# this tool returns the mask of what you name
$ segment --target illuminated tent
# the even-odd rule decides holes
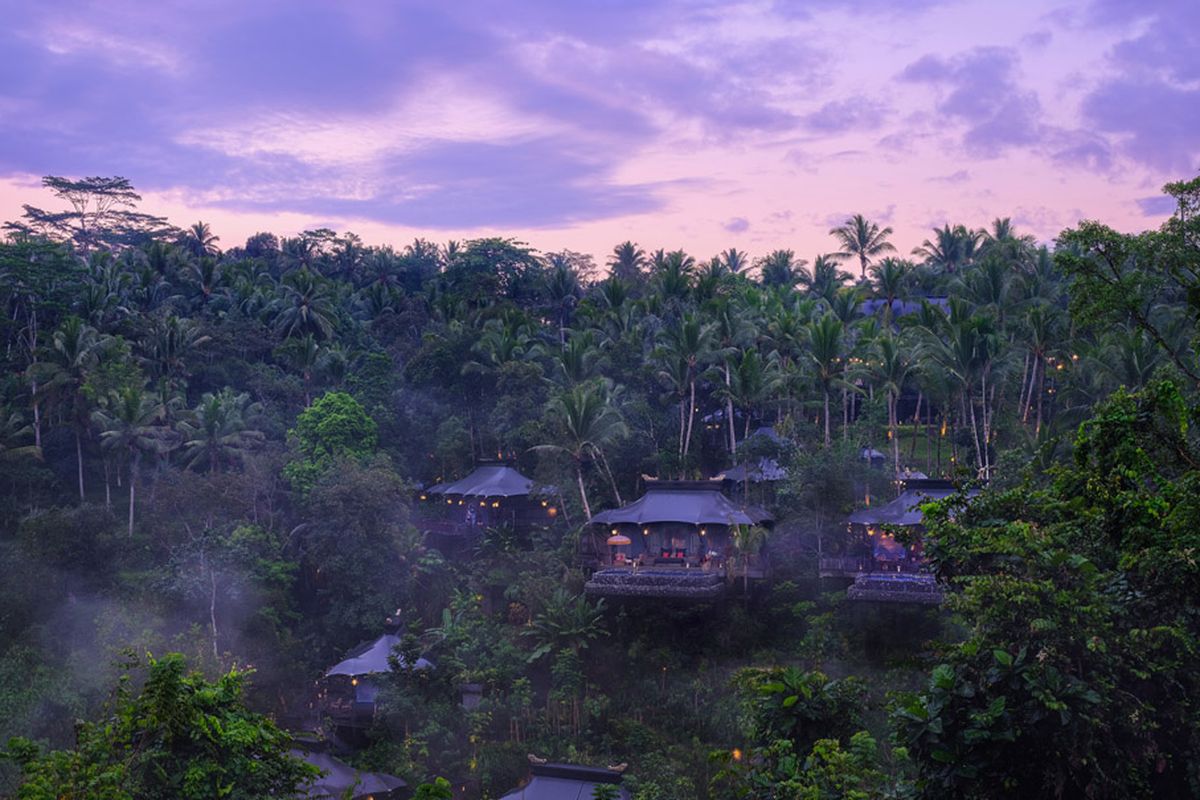
[[[447,484],[439,484],[428,489],[426,494],[459,496],[474,498],[499,498],[526,496],[530,494],[533,488],[534,482],[510,466],[503,464],[485,464],[478,467],[463,479]]]
[[[694,525],[755,525],[773,519],[765,510],[752,507],[742,508],[734,504],[710,482],[698,481],[659,481],[649,484],[646,493],[639,499],[621,508],[601,512],[591,519],[593,524],[616,525],[622,524],[641,525],[660,523],[676,523]]]
[[[618,792],[615,796],[621,800],[630,800],[631,794],[621,785],[622,773],[613,769],[551,763],[531,765],[529,783],[502,796],[501,800],[593,800],[597,786],[617,784]]]
[[[326,676],[342,675],[352,677],[387,672],[391,670],[388,658],[396,646],[400,644],[401,638],[398,634],[386,633],[373,642],[361,646],[352,651],[348,657],[327,671]],[[414,669],[425,669],[432,668],[434,664],[423,658],[419,658],[415,665]],[[403,664],[403,659],[399,657]]]
[[[356,800],[370,798],[380,800],[400,795],[399,791],[407,787],[406,781],[386,773],[362,772],[327,753],[292,751],[292,755],[322,770],[323,774],[308,787],[307,798],[343,798],[348,796]],[[347,796],[348,791],[354,792]]]

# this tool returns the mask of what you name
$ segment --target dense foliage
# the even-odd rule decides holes
[[[221,747],[272,756],[285,738],[240,705],[243,663],[256,667],[246,702],[295,729],[313,725],[314,681],[351,646],[373,637],[398,606],[408,634],[355,763],[444,791],[496,797],[524,775],[526,753],[593,763],[629,763],[626,783],[638,800],[677,798],[1058,797],[1186,796],[1200,791],[1196,575],[1200,270],[1200,179],[1167,186],[1180,210],[1162,229],[1131,236],[1085,221],[1044,248],[999,218],[986,231],[948,224],[902,259],[884,229],[858,215],[833,232],[837,250],[806,261],[783,249],[754,260],[733,248],[701,263],[681,250],[647,253],[629,241],[614,248],[604,272],[578,252],[538,253],[508,238],[376,248],[324,228],[281,240],[265,232],[226,250],[203,222],[181,231],[138,211],[135,191],[121,178],[46,179],[65,209],[29,209],[0,245],[0,487],[0,740],[22,735],[0,767],[0,788],[39,798],[72,774],[139,796],[165,758],[195,786],[154,785],[161,796],[205,796]],[[743,531],[745,553],[767,540],[774,577],[712,606],[597,604],[584,598],[579,550],[588,517],[639,496],[645,475],[698,478],[766,458],[788,470],[778,487],[746,481],[734,494],[773,508],[776,527]],[[845,515],[870,497],[888,498],[906,468],[988,487],[977,499],[946,501],[924,541],[927,555],[950,596],[942,612],[856,606],[817,576],[816,559],[845,545]],[[489,530],[473,551],[446,557],[413,525],[418,488],[500,455],[560,494],[563,514],[545,528]],[[175,656],[151,663],[149,683],[172,692],[123,693],[104,711],[123,648],[179,653],[216,683],[189,674]],[[135,764],[114,755],[123,741],[151,730],[163,744]],[[203,739],[202,715],[244,721],[246,737]],[[297,775],[280,759],[271,790],[283,797]],[[481,686],[479,708],[462,709],[462,684]],[[187,715],[162,717],[166,697]],[[74,718],[118,720],[75,729]],[[425,654],[437,669],[410,668]]]

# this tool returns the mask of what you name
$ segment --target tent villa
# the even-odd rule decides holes
[[[365,643],[351,651],[346,658],[325,672],[321,696],[321,709],[337,726],[355,728],[368,726],[375,716],[379,691],[378,677],[392,670],[390,657],[402,641],[398,632],[387,632],[373,641]],[[418,670],[431,669],[434,665],[424,658],[419,658],[413,668]],[[402,666],[405,660],[397,653],[395,658]]]
[[[725,578],[735,573],[761,579],[765,574],[765,564],[759,552],[741,560],[734,544],[737,529],[771,524],[772,516],[760,508],[738,506],[719,491],[719,481],[651,481],[643,497],[623,507],[599,513],[591,521],[592,537],[582,537],[593,545],[593,552],[583,554],[587,565],[598,568],[585,588],[591,595],[679,597],[709,600],[723,592]]]
[[[428,533],[445,540],[460,540],[476,537],[486,528],[506,525],[519,529],[555,523],[561,509],[561,505],[553,488],[547,487],[537,490],[533,481],[505,462],[483,462],[464,478],[453,482],[436,484],[418,493],[416,506],[417,525]]]

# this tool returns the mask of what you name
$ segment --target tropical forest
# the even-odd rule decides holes
[[[513,236],[373,246],[351,232],[324,228],[226,241],[209,224],[160,217],[126,177],[49,176],[41,182],[49,199],[4,224],[0,262],[0,796],[36,800],[356,797],[779,800],[1198,797],[1200,784],[1200,178],[1166,184],[1159,199],[1174,210],[1160,227],[1129,234],[1086,218],[1041,242],[1008,218],[949,220],[914,242],[860,213],[830,228],[825,252],[696,252],[685,242],[622,241],[604,255],[536,249]]]

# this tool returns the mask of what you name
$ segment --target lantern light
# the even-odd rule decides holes
[[[556,507],[551,506],[547,510],[548,515],[551,517],[555,517],[558,513]]]
[[[650,532],[649,528],[643,528],[642,531],[643,536],[647,536]]]
[[[358,680],[355,676],[355,678],[352,678],[351,683],[352,686],[357,686],[358,684]]]
[[[742,758],[742,752],[739,748],[734,748],[731,753],[733,760],[737,762],[740,762]]]
[[[421,494],[420,496],[420,500],[424,501],[427,500],[427,495],[425,494]]]

